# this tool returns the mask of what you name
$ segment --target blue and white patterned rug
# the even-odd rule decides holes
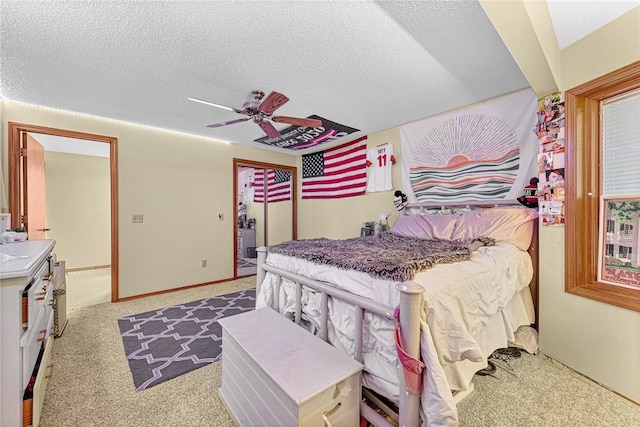
[[[118,320],[126,354],[136,387],[136,391],[140,391],[190,371],[220,360],[221,356],[222,332],[218,319],[255,309],[255,288],[238,292],[200,300],[124,317]]]

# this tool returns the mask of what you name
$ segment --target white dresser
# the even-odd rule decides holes
[[[0,245],[0,311],[1,327],[0,364],[1,392],[0,427],[38,426],[48,376],[51,369],[51,350],[53,342],[54,319],[53,312],[53,278],[54,266],[51,260],[51,252],[55,244],[55,240],[37,240]]]
[[[309,426],[357,427],[360,421],[359,408],[361,397],[360,377],[362,365],[312,334],[269,308],[257,310],[224,318],[219,321],[223,331],[222,382],[219,394],[237,424],[250,427],[297,426]]]

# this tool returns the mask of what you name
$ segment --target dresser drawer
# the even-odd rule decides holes
[[[53,298],[51,298],[51,305],[47,305],[45,309],[45,314],[48,320],[47,319],[46,334],[46,338],[47,340],[55,334],[55,318],[53,308]]]
[[[22,404],[22,427],[37,427],[39,423],[42,408],[44,401],[47,384],[52,372],[52,366],[51,359],[52,353],[53,339],[47,339],[44,347],[42,350],[42,356],[37,366],[37,371],[34,377],[30,378],[30,382],[25,393]]]
[[[51,358],[54,339],[47,339],[42,360],[38,371],[34,387],[33,396],[33,401],[32,426],[37,427],[39,423],[42,408],[44,401],[48,380],[52,373],[52,367]]]
[[[22,347],[22,373],[23,379],[22,383],[24,388],[26,387],[32,374],[41,348],[48,335],[47,324],[48,326],[49,319],[47,315],[47,311],[42,306],[33,325],[23,336]]]
[[[34,276],[33,283],[24,291],[22,298],[22,323],[23,327],[31,328],[39,312],[40,308],[46,304],[47,297],[53,275],[50,274],[49,263],[45,262]]]

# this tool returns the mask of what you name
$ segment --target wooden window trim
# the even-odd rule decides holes
[[[566,120],[566,197],[565,254],[565,291],[577,295],[640,312],[640,291],[608,284],[597,281],[599,208],[601,181],[600,101],[640,88],[640,60],[625,67],[569,90],[565,94]]]

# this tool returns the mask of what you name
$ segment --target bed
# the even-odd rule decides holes
[[[396,221],[388,234],[387,239],[426,240],[455,243],[452,257],[444,256],[443,263],[418,263],[417,272],[375,272],[356,266],[360,271],[318,260],[304,251],[291,252],[296,246],[277,245],[258,250],[257,308],[268,306],[283,314],[364,364],[363,387],[376,393],[366,395],[388,411],[388,405],[377,399],[378,395],[398,404],[398,414],[390,414],[402,425],[449,426],[457,424],[456,399],[471,390],[473,374],[487,366],[487,357],[497,348],[515,345],[534,352],[537,348],[537,336],[530,326],[536,323],[535,306],[537,291],[537,212],[506,201],[491,201],[480,205],[465,205],[461,208],[410,204]],[[386,422],[364,404],[361,413],[377,426]],[[469,249],[467,255],[461,255],[460,244]],[[404,358],[408,370],[401,367],[400,358]],[[341,256],[339,262],[349,260],[350,256]],[[430,261],[434,249],[427,252]],[[306,241],[319,245],[321,241]],[[380,235],[370,238],[383,240]]]

